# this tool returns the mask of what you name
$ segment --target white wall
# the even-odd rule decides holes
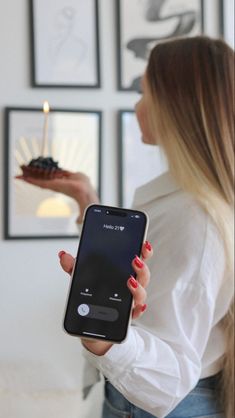
[[[102,397],[101,385],[96,388],[89,402],[81,402],[81,386],[82,358],[78,340],[68,336],[62,331],[62,318],[69,281],[59,267],[57,254],[62,248],[75,254],[77,246],[77,240],[27,241],[6,241],[0,240],[0,285],[0,339],[0,418],[7,418],[66,418],[75,418],[95,417],[90,408],[94,407],[98,418]],[[103,110],[103,150],[105,157],[103,171],[103,201],[115,205],[117,201],[116,132],[116,110],[120,108],[132,108],[138,95],[116,92],[114,16],[113,2],[109,0],[100,1],[100,33],[102,89],[93,91],[78,89],[33,89],[30,85],[30,72],[29,27],[27,0],[0,0],[0,45],[1,57],[0,102],[1,145],[2,167],[4,167],[3,152],[4,135],[3,128],[3,107],[8,106],[31,106],[40,107],[46,97],[52,107],[75,108],[95,108]],[[1,209],[1,220],[3,217],[3,197]],[[1,181],[0,191],[3,196],[3,185]],[[1,238],[4,232],[1,224]]]
[[[62,331],[62,317],[68,285],[68,280],[59,268],[57,253],[62,249],[76,253],[77,240],[5,241],[1,239],[0,244],[0,339],[0,418],[54,418],[84,418],[89,416],[98,418],[101,401],[101,385],[96,389],[90,401],[85,403],[81,401],[81,379],[82,359],[78,340],[68,336]],[[100,0],[100,33],[102,89],[93,91],[84,90],[36,89],[30,87],[29,21],[28,16],[27,0],[0,0],[0,49],[1,53],[0,100],[0,138],[2,161],[2,178],[4,173],[3,144],[5,140],[3,126],[3,107],[8,106],[32,106],[39,107],[46,97],[52,107],[77,108],[95,108],[103,110],[103,177],[102,181],[103,191],[103,202],[116,205],[117,201],[116,120],[116,111],[121,108],[132,108],[138,97],[135,93],[116,92],[116,48],[114,26],[114,2],[110,0]],[[218,28],[214,24],[213,7],[217,0],[209,0],[206,18],[209,34],[215,35]],[[0,185],[1,201],[0,215],[3,220],[3,186],[2,181]],[[3,229],[1,224],[1,238],[3,235]]]

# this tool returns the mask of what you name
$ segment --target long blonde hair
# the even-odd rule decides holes
[[[184,190],[192,194],[211,217],[217,226],[223,240],[226,256],[226,280],[233,279],[234,267],[233,253],[234,247],[234,225],[233,221],[234,203],[234,58],[234,51],[222,40],[215,40],[202,36],[191,38],[184,38],[176,39],[163,43],[157,44],[151,53],[146,73],[150,104],[148,117],[152,132],[157,132],[158,136],[156,141],[162,148],[168,160],[170,171]],[[221,322],[226,337],[227,347],[224,358],[223,371],[223,383],[221,387],[221,394],[227,418],[234,418],[234,406],[233,402],[234,390],[234,337],[234,298],[228,311]]]

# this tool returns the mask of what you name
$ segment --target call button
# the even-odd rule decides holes
[[[89,306],[86,304],[82,304],[78,306],[77,311],[80,316],[87,316],[89,314],[90,310]]]

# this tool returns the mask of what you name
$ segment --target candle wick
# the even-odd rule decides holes
[[[49,106],[47,102],[45,102],[44,105],[44,120],[43,131],[42,144],[42,148],[41,153],[43,157],[47,155],[46,154],[48,146],[48,122],[49,110]],[[45,108],[46,106],[46,110]]]

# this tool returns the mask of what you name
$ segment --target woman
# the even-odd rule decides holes
[[[159,145],[166,153],[170,171],[137,190],[134,201],[134,207],[146,211],[150,216],[149,237],[155,252],[148,264],[152,279],[148,285],[149,272],[144,260],[153,254],[148,244],[143,247],[143,260],[132,264],[138,274],[136,283],[127,282],[138,308],[127,339],[123,344],[116,346],[108,343],[83,341],[85,356],[106,378],[103,418],[124,417],[147,418],[234,417],[233,404],[233,209],[234,200],[233,181],[234,176],[233,123],[234,117],[232,103],[234,53],[223,41],[200,37],[169,41],[159,44],[152,50],[145,75],[142,82],[143,96],[136,106],[136,113],[143,136],[143,142]],[[70,179],[50,182],[29,181],[39,186],[59,190],[75,198],[83,212],[86,205],[98,200],[87,178],[80,174],[73,174]],[[62,267],[69,273],[73,265],[73,257],[63,252],[59,254]],[[147,309],[143,314],[140,307],[145,305],[147,283],[148,284]]]

